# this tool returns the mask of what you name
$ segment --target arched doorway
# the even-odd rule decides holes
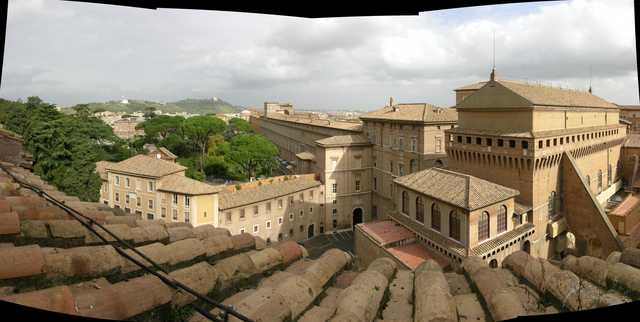
[[[492,259],[489,263],[489,266],[492,268],[497,268],[498,266],[497,260],[496,259]]]
[[[357,224],[362,223],[363,221],[363,212],[362,208],[355,208],[353,211],[352,224],[352,228]]]
[[[314,235],[314,224],[310,224],[308,227],[308,238],[312,238]]]
[[[435,161],[434,164],[435,167],[441,167],[443,166],[443,162],[442,161],[438,159],[438,160]]]
[[[531,241],[527,240],[523,243],[522,250],[528,254],[530,254],[530,242]]]

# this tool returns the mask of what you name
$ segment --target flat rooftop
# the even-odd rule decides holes
[[[433,256],[431,252],[424,246],[416,243],[395,247],[389,248],[388,247],[387,251],[397,258],[408,267],[412,270],[414,270],[427,260],[432,259],[438,263],[443,269],[450,264],[440,256]]]
[[[390,244],[396,242],[408,239],[415,237],[413,233],[409,230],[400,225],[393,221],[389,220],[367,223],[360,224],[361,229],[365,232],[371,237],[378,243],[382,246]]]

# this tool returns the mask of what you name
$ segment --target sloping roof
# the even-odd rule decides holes
[[[396,104],[394,107],[386,106],[381,109],[364,114],[359,117],[362,119],[369,119],[392,120],[398,121],[429,122],[455,122],[458,118],[456,109],[450,109],[440,108],[427,103],[417,103],[415,104]]]
[[[166,154],[169,158],[176,159],[177,159],[177,156],[170,151],[164,147],[160,147],[159,150]]]
[[[640,206],[640,197],[636,194],[629,194],[620,204],[609,213],[609,215],[620,216],[625,216],[634,211]]]
[[[492,238],[484,242],[473,248],[470,252],[470,256],[481,256],[503,244],[505,244],[511,241],[518,236],[526,233],[530,231],[536,227],[531,223],[526,223],[501,235],[495,238]]]
[[[628,134],[623,145],[624,147],[639,148],[640,148],[640,134]]]
[[[454,91],[474,90],[480,89],[482,87],[488,82],[486,81],[481,81],[483,82],[479,82],[468,85],[463,86],[455,89]]]
[[[270,184],[265,184],[252,188],[243,189],[234,191],[222,191],[219,195],[219,209],[224,210],[251,204],[278,197],[283,196],[314,187],[321,185],[321,182],[308,177],[300,177]]]
[[[121,172],[129,173],[146,176],[158,177],[183,171],[187,168],[176,163],[155,158],[145,155],[139,154],[123,161],[109,165],[106,169]]]
[[[615,104],[622,110],[640,110],[640,105],[621,105]]]
[[[198,195],[218,193],[222,190],[222,186],[215,186],[192,179],[181,175],[175,174],[170,174],[172,175],[165,176],[161,178],[157,190],[175,192],[190,195]]]
[[[351,135],[346,135],[334,136],[314,141],[321,145],[327,146],[334,145],[353,145],[370,144],[370,143],[367,137],[363,135],[358,135],[355,134]]]
[[[583,91],[549,86],[519,81],[497,79],[493,81],[489,81],[479,89],[458,105],[458,108],[463,108],[474,107],[478,102],[471,97],[479,97],[484,94],[484,90],[492,87],[496,84],[514,94],[522,100],[520,103],[526,103],[526,106],[544,106],[567,107],[583,107],[606,108],[618,109],[618,106],[588,92]],[[497,95],[495,100],[502,101],[508,96]]]
[[[107,177],[106,168],[114,164],[113,162],[105,161],[99,161],[97,162],[96,163],[96,173],[97,171],[101,178],[101,179],[105,180],[109,179]]]
[[[492,182],[468,175],[438,168],[432,168],[397,178],[394,182],[418,192],[443,201],[470,211],[490,205],[518,195],[518,191]]]
[[[266,119],[270,119],[289,122],[302,124],[322,127],[335,129],[353,132],[360,132],[362,129],[362,124],[359,122],[350,122],[324,119],[312,118],[308,116],[303,116],[306,114],[297,113],[290,115],[286,115],[274,113],[265,117]]]
[[[310,152],[306,151],[302,152],[299,153],[295,156],[302,160],[315,160],[315,156]]]

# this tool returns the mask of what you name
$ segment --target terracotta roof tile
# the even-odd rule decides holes
[[[334,136],[314,141],[317,143],[324,146],[334,146],[357,145],[369,145],[370,143],[367,137],[363,135],[343,135],[339,136]]]
[[[145,155],[139,154],[128,159],[115,163],[110,164],[105,167],[105,169],[118,172],[154,177],[159,177],[180,172],[186,170],[186,167],[173,162],[162,160]]]
[[[219,195],[219,209],[224,210],[251,204],[294,193],[321,185],[321,182],[307,176],[292,178],[285,181],[270,183],[272,184],[265,184],[250,188],[238,190],[233,192],[229,191],[222,191]]]
[[[393,107],[385,106],[384,108],[364,114],[360,118],[364,120],[374,119],[385,120],[407,121],[429,123],[438,123],[443,122],[448,123],[457,121],[458,118],[456,109],[446,109],[437,107],[427,103],[420,103],[418,104],[398,104]]]

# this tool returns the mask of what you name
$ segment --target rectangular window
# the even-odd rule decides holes
[[[554,138],[553,141],[553,146],[557,146],[557,138]]]
[[[177,209],[173,209],[172,213],[172,217],[174,221],[178,220],[178,213]]]
[[[550,147],[551,145],[551,141],[552,140],[548,139],[546,141],[546,147]]]
[[[162,207],[164,208],[161,208],[161,217],[164,218],[166,217],[166,208]]]
[[[360,180],[356,180],[355,183],[355,191],[358,192],[360,191]]]
[[[125,178],[125,185],[128,189],[130,186],[130,180],[127,176],[127,178]]]
[[[403,176],[404,174],[404,168],[403,164],[399,164],[398,166],[398,170],[399,176]]]
[[[283,217],[278,217],[278,224],[281,225],[283,224]]]
[[[486,145],[488,146],[492,146],[492,140],[491,138],[487,138],[486,141]]]
[[[291,213],[289,215],[289,220],[292,221],[294,220],[294,215],[295,214]]]
[[[130,202],[130,197],[128,193],[125,195],[125,201],[128,205]]]
[[[332,186],[332,191],[333,193],[337,193],[337,183],[333,183]]]
[[[254,233],[258,233],[259,229],[259,225],[254,225],[253,227],[253,231]]]
[[[502,139],[498,139],[497,142],[498,147],[503,147],[504,145],[504,140]]]
[[[417,152],[417,140],[416,138],[412,138],[411,145],[411,151],[413,152]]]
[[[148,184],[148,190],[149,192],[153,192],[155,190],[154,186],[154,182],[153,181],[149,181]]]
[[[515,148],[516,144],[515,140],[509,140],[509,147],[511,148]]]
[[[523,149],[528,149],[528,141],[523,141],[522,140],[521,145]]]
[[[337,216],[337,211],[338,213],[337,208],[333,208],[332,210],[332,214],[334,217]]]
[[[178,195],[174,193],[173,196],[173,204],[176,205],[178,204]]]
[[[243,220],[245,219],[245,209],[241,209],[240,212],[240,219]]]
[[[543,148],[543,142],[544,141],[540,140],[538,146],[539,144],[539,148]]]
[[[291,205],[294,203],[294,198],[293,196],[289,196],[288,198],[290,206]]]
[[[253,209],[254,217],[257,217],[259,213],[259,208],[258,206],[254,206]]]
[[[189,223],[190,221],[190,212],[184,212],[185,220],[186,223]]]
[[[309,192],[309,196],[312,201],[314,197],[314,190],[310,190]]]
[[[300,193],[299,195],[299,199],[300,201],[304,201],[304,193]]]
[[[467,144],[471,144],[471,137],[466,136],[468,137],[466,137],[466,142]]]
[[[141,199],[143,198],[139,197],[136,196],[136,204],[139,208],[141,205]]]
[[[154,214],[150,213],[147,213],[147,219],[149,220],[153,220],[154,218]]]
[[[117,191],[115,194],[115,201],[118,202],[119,202],[119,194]]]
[[[457,139],[458,143],[462,143],[462,136],[457,136]]]
[[[119,185],[120,181],[120,177],[119,176],[115,176],[115,185]]]
[[[227,224],[232,222],[232,216],[231,212],[227,212],[226,214],[225,212],[225,216],[226,222]]]
[[[283,201],[284,200],[280,199],[278,201],[278,208],[281,209],[282,209],[283,205]]]
[[[154,200],[148,200],[148,207],[149,209],[153,209],[154,206],[153,201]]]
[[[189,208],[190,206],[190,198],[189,196],[185,196],[184,199],[185,204],[185,208]]]
[[[400,137],[399,140],[399,150],[404,150],[404,141],[403,137]]]
[[[476,139],[476,144],[478,145],[482,145],[482,138],[478,137]]]
[[[271,202],[267,202],[266,205],[266,212],[269,213],[270,213],[271,209]]]
[[[374,177],[373,180],[373,189],[376,190],[377,190],[377,177]]]
[[[239,234],[243,234],[245,232],[245,228],[243,227],[239,229]]]
[[[436,137],[435,140],[435,152],[438,153],[442,152],[442,138],[440,137]]]
[[[271,229],[271,221],[266,221],[266,229]]]

